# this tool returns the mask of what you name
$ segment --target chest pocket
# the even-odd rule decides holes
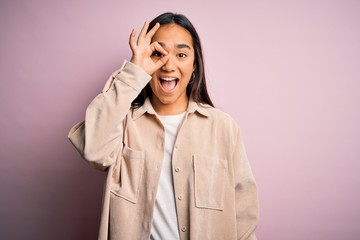
[[[212,156],[198,155],[194,155],[193,158],[195,181],[195,201],[196,207],[200,208],[204,208],[218,210],[223,210],[224,204],[224,200],[225,180],[227,169],[227,161],[215,158]]]
[[[114,169],[113,176],[114,181],[111,187],[111,192],[116,195],[129,201],[133,203],[137,202],[138,195],[143,173],[145,154],[143,151],[137,151],[125,146],[123,149],[122,155],[119,162]]]

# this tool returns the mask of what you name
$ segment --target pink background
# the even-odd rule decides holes
[[[338,239],[344,240],[359,239],[360,204],[360,123],[359,98],[360,90],[360,1],[343,0],[269,1],[196,1],[192,0],[174,1],[34,1],[19,0],[0,2],[0,70],[1,74],[0,101],[1,116],[0,121],[0,239],[96,239],[99,221],[104,173],[91,169],[80,157],[67,139],[67,134],[71,126],[83,119],[86,106],[101,89],[108,76],[131,56],[127,41],[132,27],[139,29],[145,19],[149,20],[166,10],[187,14],[197,28],[203,42],[210,92],[216,106],[233,116],[242,128],[249,156],[259,187],[261,210],[261,219],[257,231],[258,238],[271,240]]]

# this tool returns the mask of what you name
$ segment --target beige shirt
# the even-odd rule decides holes
[[[99,239],[130,239],[149,239],[158,184],[163,162],[165,131],[148,98],[141,108],[130,110],[131,103],[152,78],[133,63],[125,61],[122,67],[109,78],[102,92],[89,105],[86,112],[85,121],[77,124],[69,132],[70,140],[83,157],[93,166],[107,173],[99,235]],[[175,142],[172,159],[173,180],[179,229],[181,239],[201,240],[208,239],[221,240],[248,239],[256,239],[254,232],[258,221],[258,201],[256,184],[246,154],[239,127],[228,115],[213,107],[203,104],[199,104],[190,100],[186,114]]]

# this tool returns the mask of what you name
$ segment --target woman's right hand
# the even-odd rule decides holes
[[[145,22],[145,23],[138,37],[137,42],[135,38],[136,34],[134,29],[132,30],[129,41],[130,47],[132,51],[132,55],[131,62],[137,65],[143,69],[147,74],[152,75],[156,71],[162,67],[167,61],[169,57],[165,49],[157,42],[151,43],[151,39],[159,28],[161,24],[157,23],[147,34],[147,30],[149,26],[149,22]],[[154,51],[158,52],[163,56],[156,61],[154,61],[151,57]]]

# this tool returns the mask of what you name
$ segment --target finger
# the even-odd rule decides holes
[[[160,28],[160,24],[158,23],[156,23],[152,29],[146,34],[146,37],[151,40],[151,39],[159,28]]]
[[[156,62],[155,63],[156,69],[160,69],[163,65],[165,65],[168,60],[169,60],[170,56],[168,55],[162,57]]]
[[[133,28],[129,38],[129,43],[131,50],[135,50],[134,49],[136,46],[136,42],[135,38],[136,34],[135,28],[134,30]]]
[[[150,46],[150,47],[152,51],[152,52],[157,51],[163,55],[164,55],[164,56],[168,54],[168,52],[157,42],[153,42]]]
[[[147,22],[146,20],[142,28],[138,38],[137,44],[139,45],[144,38],[145,38],[146,34],[149,24],[148,20]]]

